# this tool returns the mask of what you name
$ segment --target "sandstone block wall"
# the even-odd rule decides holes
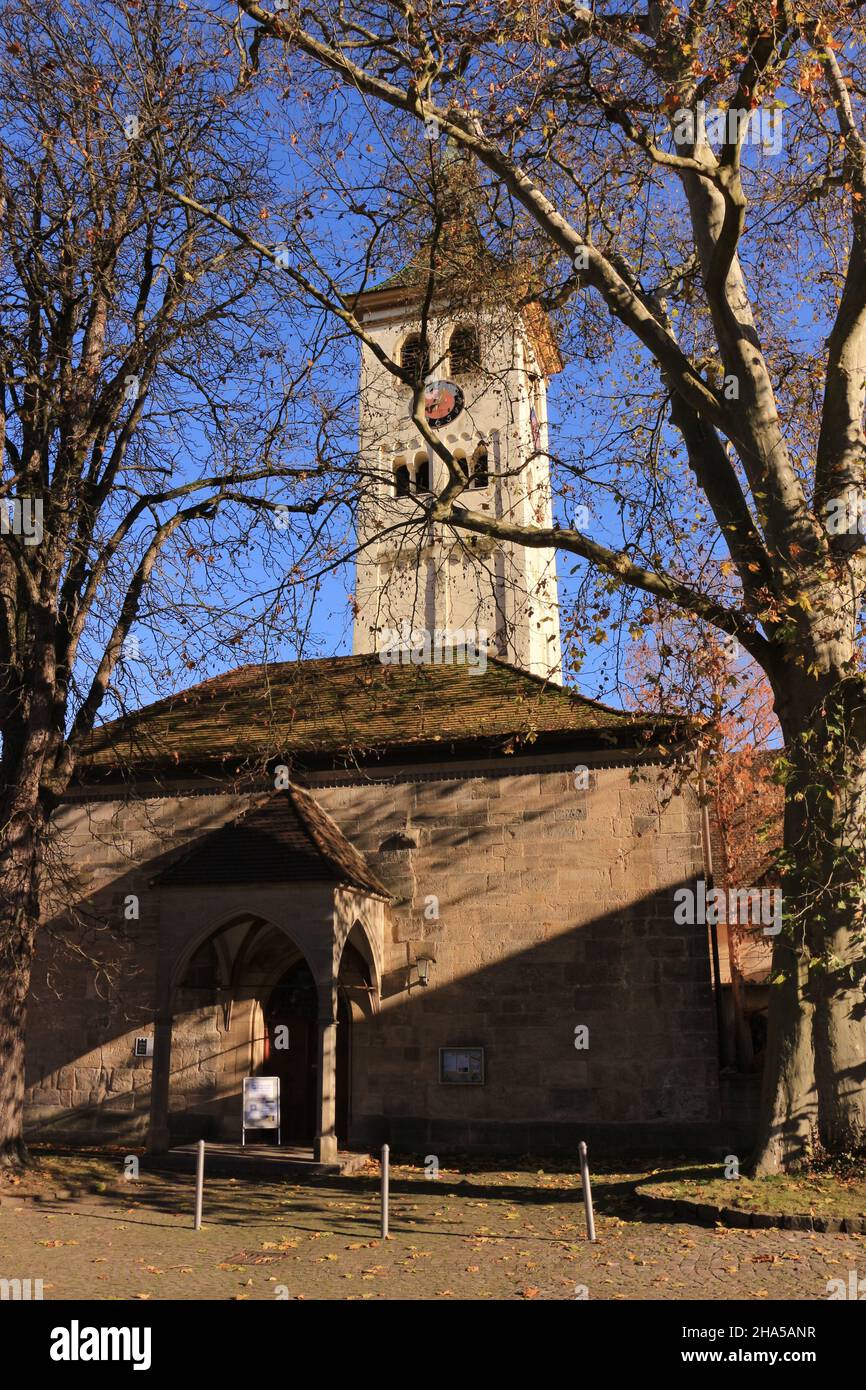
[[[649,770],[633,783],[626,767],[594,769],[588,790],[578,791],[572,772],[548,771],[380,786],[316,787],[316,796],[395,894],[380,1015],[353,1036],[353,1118],[358,1142],[376,1142],[383,1136],[424,1150],[429,1144],[526,1150],[572,1144],[577,1130],[624,1143],[640,1128],[662,1141],[693,1130],[703,1136],[719,1116],[716,1034],[706,927],[680,927],[673,921],[673,890],[703,873],[698,803],[686,794],[666,803],[658,771]],[[440,1047],[484,1046],[486,1084],[450,1086],[439,1081]],[[417,954],[435,955],[428,989],[415,985]],[[588,1028],[588,1048],[575,1049],[575,1028]]]
[[[157,965],[163,933],[159,896],[148,882],[170,853],[240,812],[248,799],[229,794],[72,802],[63,806],[56,819],[57,847],[73,877],[69,889],[85,924],[72,932],[57,904],[67,884],[46,882],[48,931],[40,934],[31,987],[27,1047],[27,1127],[32,1138],[62,1136],[88,1141],[101,1139],[144,1143],[150,1118],[152,1060],[133,1056],[134,1037],[153,1034],[157,997]],[[138,899],[138,917],[126,917],[130,896]],[[204,1086],[208,1068],[203,1046],[199,1068]]]
[[[719,1117],[717,1050],[706,927],[674,924],[673,890],[703,874],[698,805],[688,793],[665,802],[660,771],[644,769],[635,783],[626,767],[596,766],[586,790],[577,790],[573,774],[525,758],[506,776],[481,765],[460,772],[406,769],[391,781],[311,777],[311,791],[395,896],[387,925],[380,1011],[353,1024],[351,1050],[351,1136],[358,1145],[390,1140],[423,1154],[449,1148],[521,1150],[570,1149],[580,1136],[628,1146],[707,1135]],[[216,921],[227,896],[218,890],[166,890],[149,884],[167,853],[239,813],[247,801],[235,795],[182,795],[65,806],[59,824],[97,922],[90,953],[112,965],[110,982],[85,961],[70,961],[44,937],[34,980],[28,1064],[31,1131],[141,1141],[148,1127],[151,1062],[131,1057],[135,1032],[151,1032],[169,964],[205,918]],[[216,1013],[174,1019],[179,1051],[173,1059],[172,1112],[211,1107],[221,1092],[220,1049],[230,1048]],[[308,891],[290,885],[230,895],[264,917],[321,912]],[[486,1084],[457,1086],[439,1082],[440,1047],[484,1046]],[[418,985],[417,955],[435,956],[427,989]],[[128,894],[140,899],[139,920],[123,919]],[[237,1018],[229,1070],[237,1090]],[[576,1028],[588,1029],[588,1047],[575,1048]]]

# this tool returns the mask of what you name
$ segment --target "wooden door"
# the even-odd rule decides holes
[[[310,1146],[314,1139],[317,1085],[317,997],[314,980],[306,964],[303,960],[289,970],[272,992],[267,1006],[265,1052],[261,1074],[280,1077],[281,1139],[283,1144]]]
[[[280,1077],[281,1123],[281,1140],[283,1144],[312,1145],[315,1136],[318,1087],[318,1001],[312,974],[304,962],[298,962],[281,980],[272,992],[266,1008],[265,1047],[261,1075]],[[345,1143],[348,1134],[350,1106],[349,1086],[350,1064],[350,1010],[341,993],[338,1000],[336,1051],[336,1130],[339,1143]]]

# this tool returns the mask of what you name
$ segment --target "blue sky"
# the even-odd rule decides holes
[[[367,121],[365,154],[353,141],[371,112],[358,98],[339,93],[318,110],[292,97],[275,105],[266,92],[261,99],[270,162],[291,198],[306,188],[319,190],[309,200],[315,216],[315,242],[333,253],[326,267],[342,285],[358,285],[357,270],[364,252],[364,222],[340,212],[338,198],[321,190],[321,168],[292,142],[292,130],[303,132],[309,152],[318,137],[329,140],[326,156],[339,147],[345,158],[333,180],[362,186],[379,159],[394,156],[385,134]],[[549,392],[550,448],[568,458],[597,435],[599,417],[595,408],[606,392],[628,394],[617,375],[617,349],[609,360],[593,364],[574,358],[563,375],[552,379]],[[304,629],[303,642],[288,639],[266,651],[273,661],[351,651],[352,625],[348,596],[355,585],[352,562],[323,575],[314,593],[308,590],[301,602],[310,612],[299,615],[296,627]],[[576,682],[585,693],[619,703],[610,665],[620,633],[613,628],[607,640],[590,649]],[[357,365],[357,351],[353,343],[344,342],[331,376],[327,365],[318,365],[310,385],[326,392],[333,390],[348,399]],[[623,523],[609,495],[596,489],[590,528],[596,538],[615,546],[623,540]],[[181,667],[171,669],[170,682],[176,690],[233,665],[228,650],[216,643],[191,675]],[[560,552],[557,560],[562,610],[573,606],[587,567],[575,557]],[[265,589],[278,578],[279,564],[253,552],[235,558],[250,587]],[[165,680],[150,680],[146,658],[134,671],[139,700],[145,701],[166,693]],[[374,264],[368,284],[395,269],[394,247],[383,244],[380,257]],[[296,446],[299,459],[309,455],[310,441],[299,436]],[[280,228],[269,224],[263,239],[280,240]],[[558,501],[555,514],[562,525],[572,520]],[[355,441],[344,434],[342,447],[350,453]],[[294,324],[291,330],[302,335],[302,325]],[[670,503],[675,509],[679,500],[675,495]],[[619,370],[628,357],[620,355]]]

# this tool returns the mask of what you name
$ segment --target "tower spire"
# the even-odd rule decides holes
[[[547,377],[562,367],[547,318],[539,305],[515,306],[514,281],[487,247],[476,219],[478,182],[470,156],[445,148],[434,209],[434,227],[405,268],[354,301],[356,313],[386,356],[425,375],[425,417],[460,464],[468,482],[459,503],[489,518],[552,527],[547,434]],[[427,522],[426,502],[446,484],[445,468],[412,424],[412,391],[385,369],[366,345],[362,347],[360,386],[360,448],[365,474],[373,481],[358,515],[359,556],[356,576],[354,652],[384,651],[409,639],[421,652],[461,646],[469,634],[493,654],[545,678],[561,682],[561,656],[555,550],[525,547]],[[420,306],[427,298],[431,268],[435,281],[421,338]]]

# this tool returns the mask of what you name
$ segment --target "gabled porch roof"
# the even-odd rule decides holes
[[[292,784],[287,790],[274,793],[263,802],[199,840],[151,881],[156,886],[188,886],[198,884],[258,884],[297,881],[329,882],[354,888],[388,901],[391,895],[375,876],[358,850],[348,841],[331,817],[302,789]]]

